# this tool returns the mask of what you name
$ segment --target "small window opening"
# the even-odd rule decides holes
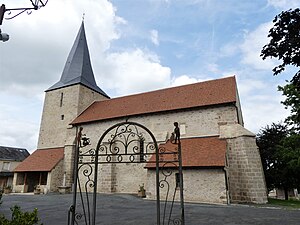
[[[5,171],[8,171],[10,168],[10,162],[3,162],[3,167],[1,168]]]
[[[181,135],[185,135],[186,133],[186,124],[180,124],[180,133]]]
[[[60,107],[62,107],[63,103],[63,93],[62,91],[60,98]]]
[[[64,120],[64,115],[61,115],[61,120]]]
[[[25,173],[17,173],[17,179],[16,184],[19,185],[24,185],[25,177]]]
[[[48,172],[41,172],[40,175],[40,185],[46,185],[47,183]]]

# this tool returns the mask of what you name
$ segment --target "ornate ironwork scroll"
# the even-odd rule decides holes
[[[4,4],[2,4],[3,10],[3,16],[6,11],[7,13],[7,17],[4,18],[7,20],[9,20],[14,18],[24,13],[25,11],[29,15],[31,14],[33,10],[37,10],[41,8],[46,6],[48,2],[48,0],[30,0],[31,4],[31,6],[30,7],[12,8],[6,8]],[[1,22],[2,22],[1,20],[0,24],[1,26]],[[1,18],[1,14],[0,16]],[[16,13],[13,13],[14,12]]]
[[[184,216],[183,189],[181,147],[178,127],[175,128],[177,133],[175,139],[170,138],[172,143],[168,143],[168,148],[165,144],[159,146],[154,136],[148,128],[138,123],[128,121],[116,124],[108,129],[101,135],[96,148],[89,148],[90,140],[82,132],[81,127],[77,136],[77,150],[75,156],[74,188],[73,193],[73,203],[69,210],[68,223],[72,225],[76,224],[95,225],[96,221],[96,201],[98,176],[102,174],[97,167],[101,164],[142,163],[146,164],[146,167],[153,170],[155,169],[156,187],[157,225],[185,225]],[[179,183],[174,184],[174,176]],[[76,197],[79,196],[78,203]]]

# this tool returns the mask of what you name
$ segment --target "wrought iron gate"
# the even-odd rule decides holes
[[[155,169],[156,185],[156,189],[157,225],[185,225],[184,214],[183,185],[182,167],[181,146],[179,134],[177,138],[170,138],[171,149],[164,146],[159,146],[154,136],[150,130],[144,126],[138,123],[125,121],[114,125],[109,128],[101,135],[96,148],[89,148],[90,142],[89,138],[82,134],[82,127],[77,134],[77,143],[75,155],[73,197],[73,202],[69,210],[68,219],[68,225],[80,224],[91,225],[96,225],[96,210],[99,173],[99,165],[112,164],[114,165],[122,163],[144,163],[147,167]],[[175,176],[170,175],[176,174],[177,185],[174,185]],[[170,182],[172,178],[173,182]]]

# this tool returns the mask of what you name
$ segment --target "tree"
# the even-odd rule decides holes
[[[280,186],[280,181],[285,177],[281,177],[280,173],[281,167],[281,158],[276,154],[277,150],[277,146],[279,146],[282,140],[287,136],[288,132],[287,126],[283,124],[278,124],[272,123],[272,125],[261,129],[257,136],[257,145],[258,145],[262,161],[263,168],[265,175],[266,183],[268,191],[272,190]]]
[[[284,138],[280,144],[277,149],[277,153],[276,153],[281,159],[284,166],[284,176],[289,176],[288,184],[286,186],[297,188],[299,188],[300,186],[300,135],[296,133],[293,133],[288,136]]]
[[[269,43],[262,48],[261,56],[264,60],[268,57],[273,57],[283,61],[281,64],[273,68],[274,76],[284,71],[287,65],[293,65],[299,68],[300,64],[300,12],[299,8],[292,10],[284,11],[275,17],[273,21],[274,25],[270,30],[268,36],[271,38]],[[291,80],[291,82],[300,90],[300,70],[298,70]]]
[[[288,198],[288,191],[294,188],[300,188],[300,135],[296,133],[292,133],[285,124],[275,124],[274,122],[271,126],[267,126],[259,131],[261,132],[257,136],[257,143],[260,152],[268,190],[269,191],[275,188],[279,188],[284,190],[286,201]]]
[[[274,76],[284,71],[287,65],[292,65],[296,67],[300,67],[300,9],[297,8],[293,10],[284,11],[275,17],[273,21],[274,25],[270,30],[268,36],[270,38],[270,42],[264,46],[261,52],[261,56],[263,59],[275,57],[283,62],[281,64],[273,68]],[[293,125],[296,129],[296,130],[300,131],[300,70],[298,70],[291,80],[283,87],[279,86],[278,90],[283,92],[283,95],[286,96],[286,100],[282,102],[286,108],[291,107],[291,115],[285,120],[289,125]]]

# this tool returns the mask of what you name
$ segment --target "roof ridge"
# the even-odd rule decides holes
[[[215,135],[211,135],[199,136],[187,137],[183,137],[179,139],[181,140],[189,139],[193,139],[208,138],[215,138],[221,136],[218,134],[213,134]]]
[[[47,150],[60,149],[64,149],[64,147],[52,147],[50,148],[42,148],[36,149],[36,151],[41,150]]]
[[[4,148],[8,148],[17,149],[28,150],[26,148],[16,147],[4,146],[0,146],[0,148],[3,147]]]
[[[220,78],[215,79],[211,80],[207,80],[194,83],[181,85],[177,86],[163,88],[155,90],[138,93],[135,93],[123,96],[113,97],[109,99],[95,101],[94,103],[107,101],[111,101],[112,100],[126,98],[134,96],[143,95],[145,94],[159,92],[178,88],[178,89],[182,88],[186,88],[188,86],[193,86],[202,83],[206,83],[218,81],[221,80],[230,79],[234,78],[232,79],[236,80],[235,75],[231,76]]]

